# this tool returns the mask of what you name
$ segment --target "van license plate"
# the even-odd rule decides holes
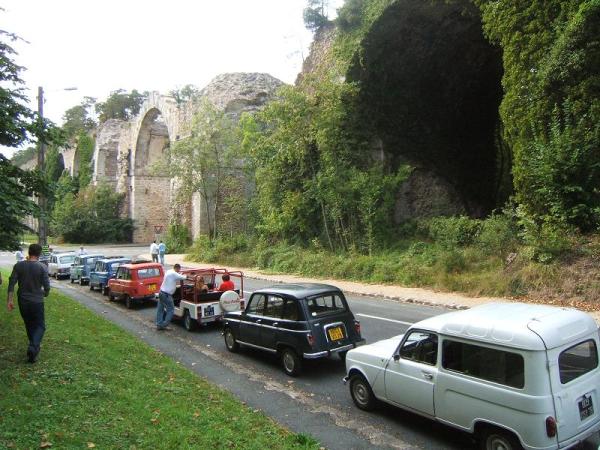
[[[214,306],[210,305],[212,306],[209,306],[205,307],[204,312],[204,316],[206,317],[213,316],[214,314]]]
[[[593,415],[594,413],[593,405],[591,395],[587,395],[582,398],[578,403],[580,415],[580,420],[584,420]]]
[[[327,330],[328,334],[330,340],[335,341],[337,341],[343,339],[343,333],[342,328],[338,326],[339,327],[334,327],[330,328]]]
[[[156,289],[156,284],[150,284],[149,283],[148,288],[150,292],[154,292]]]

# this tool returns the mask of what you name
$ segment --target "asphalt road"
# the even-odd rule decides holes
[[[98,314],[126,329],[136,336],[218,386],[231,392],[251,407],[262,411],[293,431],[312,435],[325,447],[331,449],[360,449],[383,448],[410,449],[475,449],[474,445],[469,435],[408,412],[385,405],[370,413],[363,412],[354,406],[347,387],[341,382],[345,372],[344,363],[336,357],[305,362],[303,373],[295,379],[284,375],[277,357],[255,350],[242,348],[239,353],[233,354],[226,351],[219,324],[212,324],[193,332],[187,332],[181,323],[173,322],[171,331],[157,332],[154,325],[155,304],[140,305],[128,311],[123,304],[111,302],[97,291],[91,292],[88,287],[71,284],[68,280],[52,281],[52,286],[85,305]],[[369,343],[402,333],[414,322],[445,312],[445,309],[397,302],[378,298],[347,295],[352,312],[361,321],[362,333]],[[137,256],[147,252],[147,247],[130,247],[93,248],[109,255]],[[251,292],[273,282],[244,278],[244,289],[247,299]],[[9,266],[14,260],[12,255],[0,254],[0,266]]]

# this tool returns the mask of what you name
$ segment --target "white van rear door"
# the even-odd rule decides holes
[[[571,440],[575,440],[582,434],[600,422],[600,370],[598,354],[599,345],[597,333],[571,344],[548,350],[548,358],[556,412],[558,440],[561,446]]]

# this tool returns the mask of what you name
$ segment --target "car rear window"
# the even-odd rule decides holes
[[[450,340],[444,340],[442,350],[442,365],[444,369],[459,372],[466,375],[516,388],[524,388],[524,360],[521,354]]]
[[[558,361],[559,366],[560,380],[563,385],[595,369],[598,365],[598,356],[596,344],[593,340],[587,340],[567,349],[560,353]]]
[[[150,268],[138,269],[138,278],[141,279],[151,278],[160,276],[160,269],[157,267],[154,267]]]
[[[59,262],[62,264],[74,263],[73,262],[76,256],[72,255],[74,256],[68,255],[70,256],[64,256],[59,258]]]
[[[347,310],[345,303],[339,294],[328,294],[307,298],[307,304],[310,316],[316,317],[336,312],[342,312]]]

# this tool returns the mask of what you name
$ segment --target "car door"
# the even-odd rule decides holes
[[[437,362],[439,350],[438,337],[435,333],[419,330],[412,330],[405,336],[393,358],[389,360],[385,372],[385,386],[386,398],[392,402],[425,415],[434,416],[434,385],[437,374]]]
[[[124,293],[125,289],[126,280],[128,279],[128,269],[124,267],[120,267],[117,272],[115,279],[110,283],[111,287],[111,291],[116,295],[120,296]]]
[[[284,299],[278,295],[268,294],[266,297],[266,301],[264,318],[262,320],[262,326],[260,330],[261,334],[261,345],[266,348],[275,349],[277,344],[281,319],[283,311]]]
[[[240,323],[239,332],[240,334],[238,340],[251,345],[262,347],[261,336],[261,329],[264,318],[264,314],[266,299],[266,295],[259,293],[252,296],[244,313],[240,315]]]

